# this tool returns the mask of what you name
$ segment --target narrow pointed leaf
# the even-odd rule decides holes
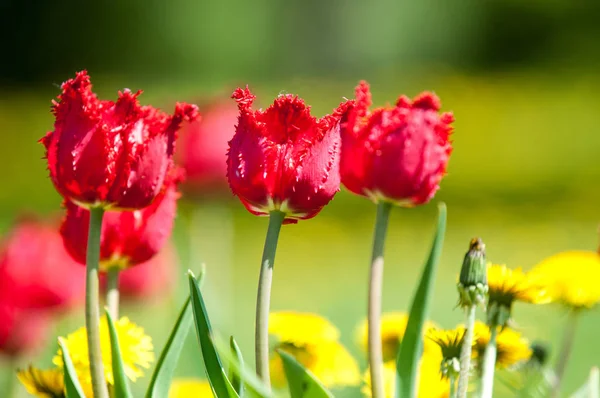
[[[230,371],[236,374],[243,382],[246,396],[249,396],[265,398],[272,398],[276,396],[257,376],[254,370],[247,367],[239,362],[237,357],[233,354],[232,354],[230,346],[221,339],[214,336],[214,344],[221,358],[222,358],[226,361]]]
[[[428,315],[433,293],[434,282],[437,269],[437,265],[443,245],[446,223],[446,207],[444,203],[440,203],[438,210],[438,217],[437,228],[429,256],[424,268],[419,285],[413,299],[406,329],[398,355],[397,360],[396,389],[395,394],[396,398],[411,398],[416,397],[418,366],[423,348],[423,328]]]
[[[213,344],[212,337],[212,331],[205,304],[197,282],[192,272],[188,270],[188,274],[190,289],[190,295],[198,340],[200,345],[207,374],[210,383],[217,398],[226,398],[230,396],[230,392],[227,383],[225,372],[218,354]]]
[[[110,311],[106,310],[105,312],[108,326],[111,346],[112,370],[114,382],[113,389],[113,396],[120,398],[132,398],[132,396],[125,371],[118,339],[118,334]]]
[[[191,325],[193,320],[193,315],[190,309],[190,298],[188,297],[182,307],[177,320],[165,345],[161,353],[152,377],[146,394],[146,398],[162,398],[168,396],[172,378],[176,367]],[[204,268],[196,278],[200,285],[204,275]]]
[[[66,393],[66,398],[85,398],[85,395],[80,384],[66,344],[63,339],[59,337],[59,344],[62,354],[63,365],[64,381]]]
[[[237,373],[232,370],[231,365],[229,368],[229,379],[233,387],[239,396],[243,396],[243,383],[241,377]],[[230,338],[230,346],[232,354],[236,359],[240,366],[243,367],[244,363],[241,351],[234,337],[232,335]]]
[[[333,394],[327,390],[317,378],[291,355],[281,350],[277,350],[278,355],[281,357],[289,388],[291,398],[333,398]]]
[[[227,388],[229,393],[229,396],[233,398],[239,398],[239,394],[238,393],[229,380],[223,369],[222,374],[224,379],[226,383]]]

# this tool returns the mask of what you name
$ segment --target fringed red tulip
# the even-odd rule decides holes
[[[151,205],[140,210],[128,211],[107,211],[104,216],[101,235],[100,254],[100,270],[105,271],[111,269],[124,269],[148,261],[163,248],[171,234],[176,213],[176,202],[180,195],[177,191],[177,183],[181,178],[170,178],[163,190]],[[65,246],[74,259],[81,264],[85,264],[90,214],[89,210],[79,207],[72,202],[65,201],[66,215],[60,230]]]
[[[290,95],[280,95],[267,110],[251,110],[255,97],[248,89],[237,88],[232,97],[238,102],[239,116],[235,134],[229,143],[227,175],[231,189],[249,211],[256,215],[267,215],[273,211],[282,211],[285,215],[285,223],[295,223],[299,219],[307,219],[315,216],[333,197],[339,189],[340,120],[352,107],[353,101],[345,101],[330,115],[317,119],[310,115],[310,109],[301,98]]]
[[[171,167],[177,130],[183,120],[193,121],[198,117],[197,106],[177,103],[173,117],[150,106],[141,106],[137,99],[141,92],[133,93],[127,89],[119,93],[117,101],[99,100],[92,90],[90,78],[85,70],[61,85],[62,93],[52,107],[55,118],[54,129],[40,140],[45,146],[50,176],[58,192],[67,199],[82,206],[127,209],[140,209],[150,205],[162,189],[165,178]]]
[[[368,84],[362,81],[356,88],[356,107],[349,113],[347,122],[342,128],[342,150],[340,168],[342,182],[347,189],[354,193],[368,197],[374,201],[386,201],[409,207],[426,203],[434,196],[445,173],[452,147],[449,137],[452,131],[453,114],[439,112],[441,106],[439,98],[434,93],[424,92],[412,100],[404,96],[399,97],[394,107],[380,108],[370,111],[371,97]]]
[[[182,125],[178,146],[179,162],[186,172],[186,189],[197,195],[202,195],[227,190],[227,154],[228,142],[234,134],[238,114],[238,110],[233,104],[216,102],[202,109],[202,120],[196,120]]]

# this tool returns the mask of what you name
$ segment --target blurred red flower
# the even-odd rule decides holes
[[[267,215],[274,210],[279,210],[285,213],[286,223],[295,223],[299,219],[307,219],[315,216],[333,197],[340,188],[339,164],[340,137],[339,132],[340,120],[352,107],[353,101],[345,101],[330,115],[317,119],[310,115],[310,107],[306,106],[302,99],[291,95],[280,95],[266,111],[259,110],[253,111],[251,107],[256,97],[247,89],[237,88],[232,97],[238,102],[239,116],[235,134],[229,143],[227,175],[232,192],[239,197],[246,208],[255,215]]]
[[[449,113],[439,113],[441,105],[438,97],[432,93],[424,92],[411,101],[405,95],[398,98],[395,107],[378,108],[371,112],[368,108],[371,104],[371,96],[368,84],[363,81],[356,88],[356,106],[348,115],[348,120],[341,128],[342,146],[340,168],[342,182],[347,189],[354,193],[368,197],[375,201],[383,200],[410,207],[428,202],[439,188],[439,184],[445,173],[452,147],[449,139],[452,129],[453,115]]]
[[[65,249],[57,227],[32,219],[22,219],[3,240],[0,250],[0,351],[10,355],[17,355],[33,348],[44,333],[51,315],[67,310],[83,302],[85,293],[84,268],[73,260]]]
[[[145,300],[158,297],[163,297],[171,291],[175,284],[177,272],[177,261],[174,249],[168,245],[162,250],[149,260],[134,267],[126,269],[119,274],[119,293],[121,298],[125,300]],[[106,288],[106,281],[104,275],[101,275],[100,283],[103,290]]]
[[[202,120],[198,119],[183,124],[180,133],[180,137],[178,141],[178,160],[186,172],[186,185],[192,193],[202,194],[221,191],[227,188],[226,166],[228,142],[233,136],[238,115],[238,109],[229,103],[215,102],[202,109]]]
[[[124,269],[148,261],[161,250],[169,238],[172,231],[179,194],[176,187],[181,177],[169,177],[163,190],[151,205],[140,210],[128,211],[107,211],[104,216],[102,226],[100,256],[100,270],[105,271],[113,267]],[[66,249],[77,262],[85,265],[89,224],[89,210],[78,206],[70,201],[65,201],[66,214],[60,230]]]
[[[92,90],[90,78],[85,70],[61,85],[62,93],[52,107],[55,118],[54,129],[40,140],[45,146],[50,176],[57,190],[63,197],[83,206],[102,206],[125,209],[139,209],[149,206],[162,189],[165,177],[171,168],[177,130],[183,120],[194,120],[198,117],[197,106],[177,103],[173,117],[150,106],[140,106],[137,98],[142,92],[133,93],[127,89],[119,93],[117,101],[99,100]]]

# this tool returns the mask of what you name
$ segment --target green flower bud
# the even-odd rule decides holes
[[[480,238],[475,238],[470,241],[469,249],[464,258],[459,278],[458,289],[460,297],[459,305],[464,306],[469,306],[473,305],[484,304],[486,300],[488,291],[487,278],[487,266],[485,256],[485,245]]]

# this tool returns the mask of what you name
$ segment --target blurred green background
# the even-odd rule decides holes
[[[600,156],[600,33],[598,1],[518,0],[328,1],[141,1],[80,3],[76,1],[48,2],[1,0],[0,5],[0,126],[2,166],[0,197],[0,229],[4,232],[19,213],[29,209],[45,214],[60,211],[60,200],[48,179],[41,145],[35,142],[53,125],[49,102],[59,93],[58,85],[82,69],[88,69],[100,98],[115,98],[119,88],[144,89],[142,101],[171,110],[174,103],[220,93],[225,99],[236,86],[248,84],[257,93],[260,106],[267,106],[280,91],[300,94],[319,116],[329,112],[345,97],[352,97],[355,84],[362,78],[371,82],[375,106],[393,102],[400,93],[413,96],[426,89],[438,93],[445,109],[455,112],[454,153],[440,191],[429,206],[394,210],[386,248],[384,310],[406,310],[431,242],[437,201],[447,202],[449,214],[447,235],[436,286],[432,319],[448,328],[463,320],[456,303],[455,278],[470,238],[480,235],[486,242],[490,261],[529,268],[548,255],[567,249],[596,250],[598,243]],[[283,228],[276,262],[272,303],[273,310],[314,311],[327,317],[342,330],[342,340],[365,366],[365,358],[355,345],[354,328],[366,314],[367,269],[375,207],[365,199],[342,191],[317,218]],[[179,287],[167,301],[128,306],[124,312],[149,331],[159,351],[187,291],[183,271],[207,263],[206,295],[215,327],[223,337],[233,333],[251,359],[255,292],[267,219],[250,216],[234,197],[184,204],[194,218],[190,223],[180,216],[174,236],[180,255]],[[600,315],[595,310],[585,314],[578,330],[564,390],[571,392],[584,382],[591,366],[599,364],[600,346],[597,339]],[[517,305],[514,320],[528,337],[557,344],[566,316],[560,308]],[[203,376],[199,352],[192,335],[177,372],[182,376]],[[56,333],[64,333],[84,323],[82,313],[60,322]],[[35,361],[48,366],[54,344]]]

